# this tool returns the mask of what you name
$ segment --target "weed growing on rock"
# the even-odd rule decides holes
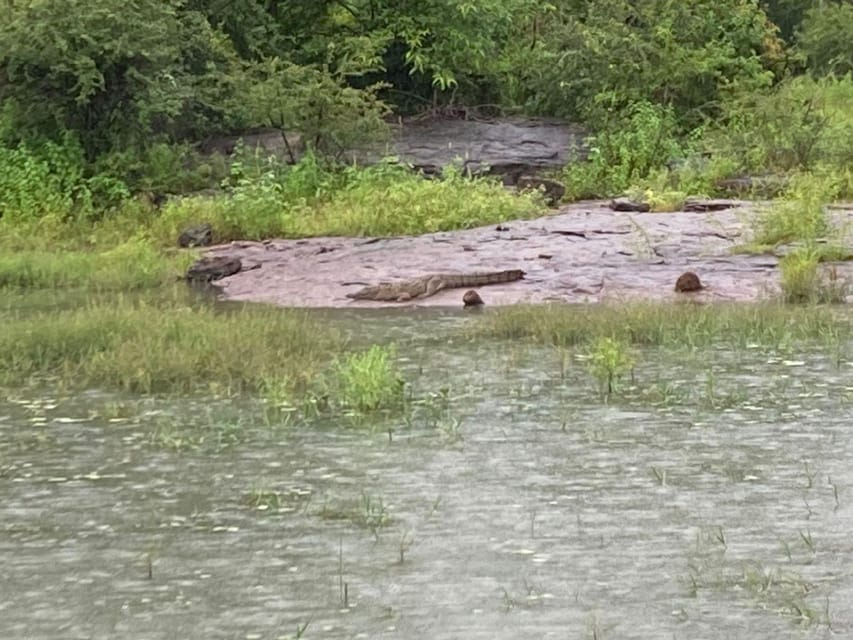
[[[820,272],[820,252],[812,246],[788,253],[780,262],[782,295],[785,301],[795,303],[834,303],[843,302],[846,296],[847,286],[843,280],[839,279],[835,270],[831,269],[826,276]]]
[[[819,260],[815,250],[806,249],[793,252],[784,257],[780,262],[781,282],[783,297],[786,302],[807,302],[816,300],[820,286]]]

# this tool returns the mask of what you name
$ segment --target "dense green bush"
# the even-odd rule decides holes
[[[102,155],[91,167],[91,171],[98,176],[121,176],[132,191],[156,194],[174,193],[186,193],[215,187],[228,175],[227,160],[219,154],[203,156],[187,143],[174,143],[156,142],[144,148],[134,148],[118,149]]]
[[[841,167],[853,165],[853,78],[848,75],[840,78],[813,79],[807,76],[796,77],[781,83],[770,92],[741,94],[725,104],[723,116],[712,135],[717,152],[739,159],[741,170],[749,172],[807,170],[821,164]]]
[[[109,217],[126,207],[133,192],[184,194],[226,184],[229,201],[181,204],[179,210],[204,209],[225,236],[263,236],[275,231],[396,232],[457,227],[495,219],[483,212],[484,203],[497,193],[481,184],[465,187],[460,179],[429,186],[410,176],[331,171],[321,162],[385,137],[391,110],[451,112],[461,103],[488,112],[528,112],[579,121],[595,132],[589,161],[566,172],[570,196],[609,195],[630,188],[683,191],[711,186],[712,179],[697,179],[693,159],[674,172],[663,167],[706,151],[714,152],[708,171],[787,172],[851,165],[851,56],[847,40],[853,9],[849,3],[796,0],[700,0],[685,3],[653,0],[430,0],[279,1],[143,0],[129,4],[115,0],[20,0],[0,12],[0,216],[26,224],[39,217]],[[194,145],[211,136],[229,135],[255,127],[274,127],[310,151],[308,159],[291,169],[242,154],[230,168],[224,158],[202,156]],[[454,213],[437,212],[460,187]],[[389,189],[388,206],[365,190]],[[408,199],[421,196],[432,203],[424,205]],[[806,67],[816,78],[795,75]],[[377,210],[368,221],[367,202]]]
[[[153,136],[198,135],[224,125],[226,118],[219,103],[227,78],[229,61],[233,59],[227,40],[217,36],[204,18],[181,3],[149,0],[127,3],[120,0],[42,0],[9,4],[0,18],[0,68],[4,72],[3,95],[7,139],[59,138],[69,131],[78,136],[88,162],[117,147],[145,146]]]
[[[88,217],[94,214],[96,210],[120,201],[129,196],[129,190],[122,180],[106,175],[84,176],[85,166],[82,155],[82,150],[72,135],[66,135],[62,144],[46,142],[34,147],[22,142],[13,148],[0,146],[0,217],[8,224],[19,222],[30,222],[40,217],[53,216],[61,219],[72,216]]]
[[[617,195],[650,175],[653,171],[685,156],[686,148],[680,139],[673,110],[643,101],[630,106],[622,118],[614,118],[609,127],[586,141],[590,146],[589,155],[586,161],[568,165],[563,174],[569,198],[601,197]]]
[[[720,103],[732,89],[757,90],[769,85],[781,51],[774,28],[756,3],[737,0],[706,0],[662,3],[656,0],[608,0],[593,2],[554,2],[555,9],[540,21],[540,37],[529,43],[527,52],[511,49],[512,60],[506,60],[506,88],[512,100],[522,101],[536,111],[584,121],[596,128],[608,125],[613,113],[644,101],[673,108],[679,122],[691,128],[717,113]]]
[[[851,43],[851,32],[853,32],[853,4],[843,1],[822,3],[818,6],[810,8],[805,14],[798,37],[798,44],[807,59],[809,68],[820,74],[833,74],[841,75],[853,72],[853,47]]]

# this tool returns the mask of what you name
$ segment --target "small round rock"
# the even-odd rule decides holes
[[[677,280],[675,286],[675,291],[681,293],[694,292],[699,291],[705,288],[701,282],[697,274],[689,271],[682,274]]]
[[[467,290],[463,296],[463,302],[465,307],[474,307],[483,305],[484,303],[481,297],[476,290]]]

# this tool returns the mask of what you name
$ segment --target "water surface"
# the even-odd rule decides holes
[[[359,343],[393,338],[414,405],[407,417],[372,419],[372,428],[342,416],[301,419],[294,413],[271,416],[256,399],[137,397],[95,390],[78,394],[47,388],[13,390],[0,403],[0,637],[62,639],[291,638],[306,624],[303,638],[606,638],[853,638],[853,431],[853,368],[816,348],[781,354],[711,348],[695,354],[643,349],[631,382],[605,404],[579,353],[532,345],[442,338],[472,319],[453,310],[327,313]]]

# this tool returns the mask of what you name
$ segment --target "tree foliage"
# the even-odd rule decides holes
[[[12,5],[0,22],[0,64],[4,70],[0,87],[6,122],[6,138],[59,137],[69,130],[78,134],[89,159],[114,147],[140,144],[153,134],[176,134],[201,133],[207,128],[221,126],[223,115],[217,104],[218,89],[229,66],[230,46],[226,39],[219,37],[197,13],[184,11],[179,3],[159,0],[140,0],[130,3],[119,0],[33,0]]]
[[[843,75],[853,71],[853,45],[850,38],[853,33],[853,5],[848,2],[839,2],[811,8],[805,14],[798,36],[798,42],[809,63],[809,68],[820,74],[830,74]]]
[[[551,13],[541,27],[542,33],[537,43],[532,43],[515,85],[515,99],[524,99],[536,111],[605,124],[609,115],[643,99],[674,108],[679,117],[695,124],[704,116],[713,114],[726,93],[736,89],[756,89],[768,85],[772,79],[771,67],[778,44],[774,38],[774,29],[755,2],[736,0],[697,0],[693,2],[677,2],[669,0],[603,0],[595,2],[578,2]]]
[[[762,0],[760,4],[770,19],[777,27],[782,38],[789,43],[793,43],[796,32],[800,25],[807,10],[811,8],[814,4],[814,0]]]
[[[111,163],[97,160],[138,151],[141,159],[153,145],[178,143],[259,126],[298,130],[317,151],[334,154],[380,132],[389,108],[401,113],[458,104],[562,117],[598,128],[622,126],[636,114],[637,105],[660,110],[683,132],[725,113],[728,102],[777,84],[803,60],[814,74],[844,74],[853,68],[848,40],[853,8],[849,2],[794,0],[310,0],[229,0],[8,0],[0,17],[0,141],[12,150],[23,141],[32,149],[47,141],[78,144],[91,168]]]

